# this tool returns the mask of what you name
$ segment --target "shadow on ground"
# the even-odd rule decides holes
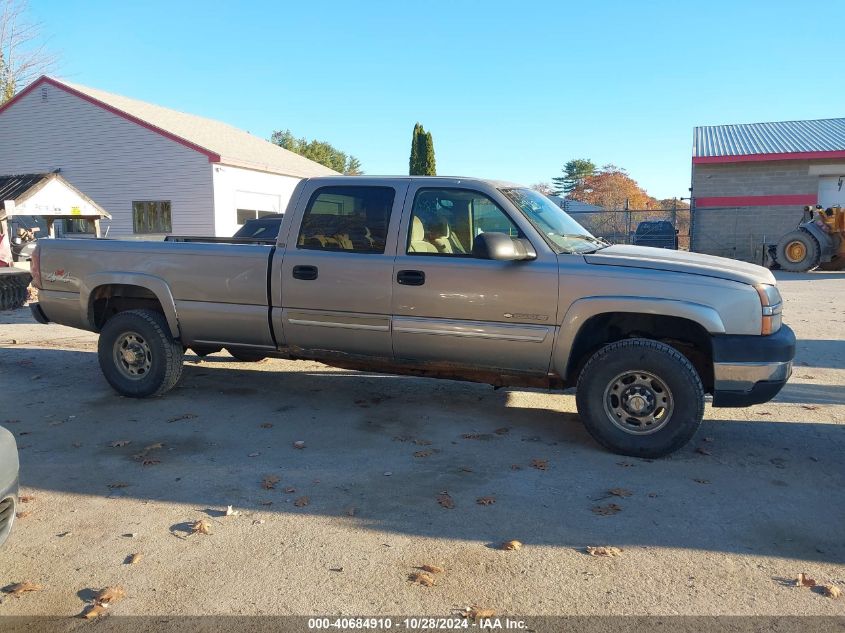
[[[331,516],[368,528],[436,538],[445,537],[493,543],[512,538],[537,545],[580,547],[591,544],[635,545],[758,554],[844,562],[845,550],[840,527],[845,522],[844,431],[843,425],[799,422],[800,407],[768,407],[775,415],[750,421],[722,419],[706,421],[693,443],[670,458],[655,461],[625,458],[605,452],[588,437],[575,414],[571,397],[493,389],[481,385],[330,370],[318,364],[270,361],[254,366],[236,366],[223,356],[187,366],[180,386],[162,399],[134,400],[117,397],[101,378],[93,352],[8,348],[0,350],[0,380],[4,387],[1,421],[16,434],[21,450],[23,489],[41,489],[111,499],[117,512],[125,498],[188,504],[199,512],[231,505],[246,510]],[[604,517],[592,509],[614,503],[622,510]],[[455,509],[444,509],[437,501],[445,493],[454,501]],[[261,486],[266,474],[280,478],[269,490]],[[495,496],[496,503],[482,507],[477,498]],[[630,490],[631,496],[612,496],[609,489]],[[298,508],[293,500],[306,496],[310,504]],[[798,384],[785,393],[799,399]],[[307,443],[303,450],[292,447],[299,439]]]

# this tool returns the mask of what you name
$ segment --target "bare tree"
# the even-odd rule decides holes
[[[28,4],[26,0],[0,0],[0,105],[13,97],[19,88],[29,83],[39,76],[53,69],[56,64],[56,57],[48,51],[41,30],[41,24],[30,20],[28,16]]]
[[[554,194],[553,188],[551,184],[547,182],[539,182],[531,185],[531,189],[532,189],[544,195],[548,196]]]

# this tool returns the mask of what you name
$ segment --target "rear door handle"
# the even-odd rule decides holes
[[[295,265],[292,271],[293,277],[297,279],[310,281],[318,279],[318,269],[316,266],[306,265]]]
[[[425,283],[425,274],[423,271],[415,270],[400,270],[397,274],[397,282],[402,285],[420,286]]]

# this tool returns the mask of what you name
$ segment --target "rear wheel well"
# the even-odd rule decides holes
[[[157,296],[149,289],[139,286],[124,284],[108,284],[97,287],[92,291],[89,301],[89,319],[96,331],[100,331],[107,321],[116,314],[130,310],[143,309],[148,309],[164,314],[164,310]]]
[[[592,317],[581,327],[572,345],[567,366],[567,383],[574,384],[583,367],[596,351],[608,344],[630,338],[642,338],[660,341],[669,345],[681,352],[693,365],[699,375],[706,392],[712,393],[713,386],[712,344],[710,335],[699,323],[680,317],[639,313],[618,312],[601,314]]]

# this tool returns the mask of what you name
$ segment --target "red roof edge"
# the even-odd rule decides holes
[[[831,151],[824,151],[781,153],[743,155],[692,157],[693,164],[733,163],[740,162],[755,162],[785,160],[820,159],[831,158],[845,158],[845,150],[835,150]]]
[[[45,75],[44,74],[0,107],[0,114],[23,97],[31,92],[37,87],[45,83],[51,85],[138,125],[200,153],[206,156],[211,164],[222,161],[220,155],[170,132],[153,125],[148,122],[127,113],[66,85]]]

